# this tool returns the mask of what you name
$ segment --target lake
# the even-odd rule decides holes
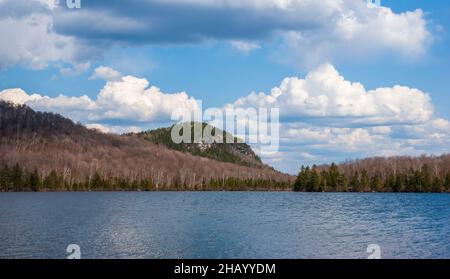
[[[76,244],[81,247],[81,258],[269,258],[368,258],[367,246],[371,244],[380,245],[382,258],[450,258],[450,194],[321,193],[260,192],[115,192],[111,193],[0,193],[0,258],[67,258],[66,246]]]

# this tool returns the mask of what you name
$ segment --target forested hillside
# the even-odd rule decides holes
[[[219,129],[213,127],[205,123],[190,123],[191,131],[191,143],[185,143],[177,144],[172,141],[171,136],[171,131],[172,127],[156,129],[136,134],[136,136],[140,137],[156,144],[160,144],[172,149],[192,154],[192,155],[204,157],[220,161],[253,167],[263,168],[264,166],[259,157],[254,152],[251,147],[237,138]],[[211,143],[201,137],[195,139],[194,125],[199,125],[203,132],[207,127],[212,130],[212,135],[222,135],[223,138],[230,138],[234,140],[232,142],[226,144],[213,142]]]
[[[365,192],[450,192],[450,155],[443,155],[434,157],[427,156],[415,157],[392,157],[388,158],[380,157],[346,162],[339,165],[333,164],[329,166],[325,165],[324,166],[302,167],[294,185],[294,190],[299,191],[335,191],[342,192],[346,191]]]
[[[31,191],[96,190],[205,190],[290,189],[293,181],[291,176],[278,172],[263,164],[257,168],[218,161],[181,152],[158,145],[140,137],[127,135],[123,136],[104,134],[87,128],[61,116],[50,113],[36,112],[26,106],[18,106],[0,101],[0,191]]]
[[[294,191],[357,192],[450,192],[450,155],[411,157],[370,158],[342,163],[309,167],[302,167],[297,178],[276,171],[261,162],[248,145],[238,142],[230,145],[210,144],[194,144],[180,145],[170,144],[170,127],[138,134],[120,135],[103,134],[85,127],[61,116],[50,113],[36,112],[26,106],[19,106],[0,101],[0,191],[70,191],[145,190],[290,190],[294,183]]]

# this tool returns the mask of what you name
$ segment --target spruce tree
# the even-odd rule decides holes
[[[395,178],[394,174],[391,174],[387,176],[386,181],[384,184],[385,190],[391,192],[398,192],[398,190],[396,190],[396,176]]]
[[[32,191],[36,192],[40,191],[40,188],[42,183],[40,179],[40,177],[36,168],[30,175],[28,184]]]
[[[447,174],[445,178],[445,189],[447,192],[450,191],[450,172],[448,173]]]
[[[368,173],[364,168],[361,174],[361,180],[360,178],[361,187],[362,191],[369,192],[370,190],[370,180],[368,174]]]
[[[340,175],[339,170],[336,164],[334,163],[332,163],[332,164],[330,167],[328,176],[329,180],[329,184],[331,187],[333,192],[338,190],[339,182]]]
[[[17,162],[12,169],[11,177],[11,181],[15,191],[17,192],[25,190],[23,188],[24,181],[23,177],[23,173],[22,169]]]
[[[381,192],[383,191],[383,182],[379,173],[377,173],[372,177],[371,182],[371,187],[372,191]]]
[[[431,191],[435,193],[439,193],[443,190],[441,190],[442,184],[442,182],[440,178],[436,176],[433,180],[432,187]]]
[[[319,174],[315,168],[313,168],[313,169],[310,173],[307,189],[308,192],[315,192],[319,191],[320,185],[320,178]]]
[[[353,175],[350,181],[350,186],[353,192],[359,192],[361,189],[360,185],[359,174],[357,170]]]
[[[421,170],[421,172],[420,176],[421,182],[420,183],[424,192],[431,192],[432,190],[433,182],[432,175],[432,171],[430,167],[426,164],[424,164]]]

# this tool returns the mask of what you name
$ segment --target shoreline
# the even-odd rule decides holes
[[[0,191],[0,194],[7,193],[203,193],[207,192],[212,193],[224,193],[222,192],[231,193],[236,193],[240,192],[244,193],[248,192],[261,193],[310,193],[333,194],[450,194],[450,192],[304,192],[294,191],[290,189],[286,190],[282,190],[270,189],[268,190],[259,189],[255,190],[164,190],[142,191],[125,191],[115,190],[107,191],[109,190],[101,191],[36,191]]]

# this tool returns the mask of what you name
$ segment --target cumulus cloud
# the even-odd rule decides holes
[[[294,60],[297,64],[307,68],[313,68],[325,60],[335,62],[350,58],[367,59],[385,54],[393,54],[409,60],[414,60],[424,55],[433,41],[433,37],[431,33],[423,11],[419,9],[402,13],[395,13],[388,7],[369,8],[360,1],[345,1],[349,5],[332,19],[333,24],[325,25],[320,33],[315,30],[291,30],[283,33],[282,38],[283,42],[280,53],[290,52],[294,57],[285,58],[279,54],[279,59],[288,63]]]
[[[185,114],[200,110],[199,103],[185,92],[169,94],[163,92],[158,88],[154,86],[149,86],[149,82],[145,79],[138,78],[133,76],[124,76],[118,80],[112,81],[108,81],[100,92],[95,101],[86,95],[79,97],[70,97],[63,95],[58,96],[54,98],[37,94],[28,94],[21,89],[7,89],[0,92],[0,99],[19,104],[25,104],[37,110],[44,111],[49,111],[59,113],[72,119],[87,124],[101,124],[114,122],[123,123],[123,125],[115,125],[127,127],[145,123],[162,123],[171,121],[172,112],[177,111],[180,113]],[[119,130],[116,126],[115,130]]]
[[[101,66],[100,66],[96,68],[90,79],[101,79],[109,81],[113,81],[118,80],[122,77],[122,74],[119,72],[109,67]]]
[[[272,89],[270,94],[260,93],[253,93],[245,97],[238,99],[235,103],[230,105],[236,107],[278,107],[282,108],[281,112],[283,117],[292,119],[319,118],[328,118],[327,124],[332,123],[336,125],[348,124],[361,125],[373,125],[423,123],[430,120],[433,115],[434,111],[429,95],[419,90],[402,86],[398,86],[368,90],[360,83],[347,81],[331,64],[325,64],[311,72],[304,78],[293,77],[284,79],[279,86]]]
[[[101,119],[133,119],[139,121],[165,121],[170,120],[173,111],[178,111],[188,113],[200,109],[197,101],[185,92],[170,94],[165,94],[158,88],[154,86],[148,87],[149,83],[146,79],[142,79],[131,76],[125,76],[119,81],[109,81],[101,91],[97,97],[96,103],[103,109],[95,114],[92,118]]]
[[[34,101],[39,99],[43,97],[42,96],[38,94],[33,94],[29,95],[23,90],[19,88],[12,88],[14,89],[9,89],[1,91],[0,94],[0,99],[9,102],[16,104],[24,104],[29,101]]]
[[[91,51],[91,48],[81,43],[72,37],[56,34],[53,30],[54,23],[53,18],[53,12],[56,7],[56,2],[48,0],[28,0],[18,1],[4,0],[0,2],[0,36],[3,38],[0,42],[0,69],[17,64],[34,69],[41,69],[47,67],[49,63],[64,62],[78,65],[71,70],[82,70],[83,65],[86,66],[87,61],[85,55]],[[62,71],[69,74],[69,69],[66,69]]]

